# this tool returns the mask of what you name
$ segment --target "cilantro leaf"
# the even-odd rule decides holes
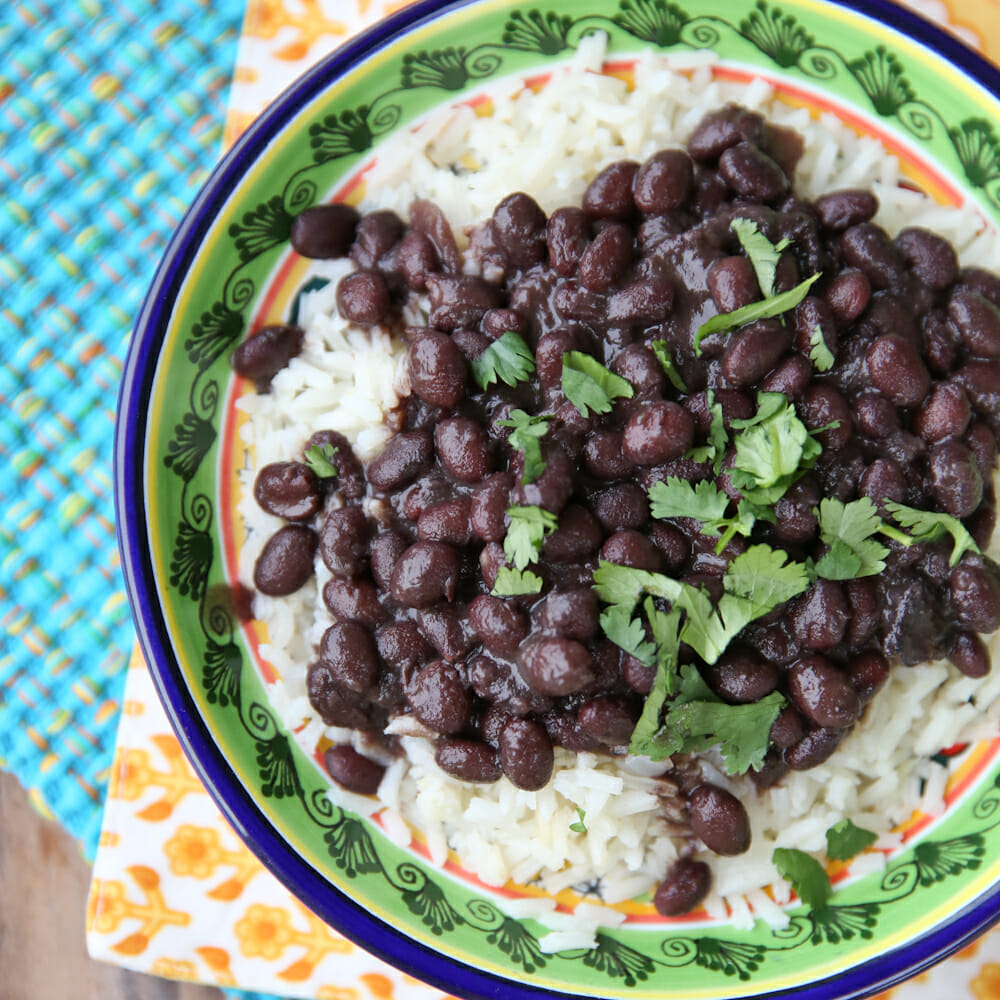
[[[635,726],[630,742],[629,753],[636,755],[646,755],[655,760],[663,759],[666,755],[656,741],[656,735],[660,728],[660,715],[668,695],[673,693],[676,685],[677,659],[679,645],[680,611],[665,613],[652,609],[652,602],[647,599],[647,609],[657,642],[656,661],[657,670],[653,685],[645,701],[642,712]]]
[[[791,244],[791,239],[784,238],[774,245],[759,231],[755,222],[745,218],[736,218],[731,221],[731,228],[737,236],[753,267],[761,292],[765,299],[774,295],[774,284],[777,266],[780,259],[781,252]]]
[[[794,890],[805,904],[817,910],[824,909],[832,893],[832,887],[826,871],[822,865],[809,854],[794,848],[775,848],[772,854],[772,861],[782,877],[791,883]]]
[[[524,469],[521,482],[523,486],[535,481],[544,471],[546,466],[541,451],[540,439],[546,434],[551,417],[546,415],[532,416],[520,409],[513,409],[509,419],[499,421],[499,425],[513,429],[509,437],[509,444],[524,455]]]
[[[835,357],[826,344],[820,326],[816,323],[810,335],[810,350],[809,357],[818,372],[827,372],[832,368],[835,362]]]
[[[587,832],[587,828],[584,821],[585,821],[586,811],[579,807],[576,807],[576,811],[579,818],[578,821],[570,824],[569,829],[573,832],[583,834]]]
[[[320,478],[331,478],[338,475],[338,469],[333,460],[338,451],[338,447],[327,442],[320,445],[314,445],[304,451],[305,464]]]
[[[864,497],[846,504],[833,498],[824,498],[817,509],[821,539],[829,548],[815,565],[815,574],[829,580],[846,580],[878,574],[885,568],[885,559],[890,550],[870,537],[882,530],[883,525],[876,506],[870,498]]]
[[[556,515],[537,506],[514,506],[507,509],[507,513],[511,520],[504,542],[505,555],[514,565],[517,570],[523,570],[537,559],[545,536],[555,530],[557,523]]]
[[[600,623],[606,637],[646,666],[653,666],[657,661],[657,647],[647,639],[646,633],[640,620],[632,617],[632,611],[622,605],[612,605],[601,612]]]
[[[500,338],[489,345],[471,364],[472,374],[478,385],[484,390],[499,379],[511,387],[528,379],[535,370],[535,362],[530,348],[521,336],[514,331],[507,331]]]
[[[787,552],[762,544],[758,544],[750,547],[731,562],[724,575],[723,582],[726,592],[749,601],[751,615],[755,618],[762,616],[801,593],[810,585],[809,575],[804,564],[789,560]]]
[[[543,581],[539,576],[529,570],[522,571],[505,566],[499,568],[491,594],[498,597],[537,594],[542,590]]]
[[[695,484],[676,476],[670,476],[649,488],[650,509],[653,517],[661,519],[679,517],[696,519],[706,526],[725,521],[725,513],[730,501],[729,497],[715,486],[713,482],[706,480]]]
[[[826,830],[827,852],[830,859],[844,861],[849,860],[875,843],[878,838],[877,834],[866,829],[855,826],[850,819],[845,819]]]
[[[700,343],[705,337],[713,333],[729,331],[755,321],[780,315],[794,308],[804,299],[812,285],[822,274],[818,272],[790,290],[750,304],[728,313],[721,313],[709,319],[698,328],[694,340],[695,354],[701,356]]]
[[[632,385],[626,380],[611,372],[589,355],[575,351],[568,351],[563,356],[562,379],[562,390],[568,399],[585,418],[592,412],[600,414],[610,412],[613,399],[620,397],[630,398],[635,394]]]
[[[713,391],[709,389],[706,395],[708,408],[711,415],[711,421],[707,444],[690,450],[685,457],[697,462],[712,462],[714,471],[718,474],[721,470],[728,441],[728,437],[725,427],[722,406],[716,399]]]
[[[601,560],[598,568],[594,572],[594,590],[598,597],[606,603],[625,607],[630,613],[644,594],[651,594],[673,602],[679,600],[686,591],[695,589],[662,574],[616,564]]]
[[[665,341],[660,339],[651,342],[649,346],[659,361],[668,379],[677,391],[685,394],[689,392],[676,363]]]
[[[961,521],[948,514],[915,509],[893,501],[887,501],[886,506],[892,513],[895,520],[912,534],[914,539],[921,542],[938,540],[951,534],[954,544],[948,565],[955,567],[964,553],[968,551],[979,553],[980,549]]]

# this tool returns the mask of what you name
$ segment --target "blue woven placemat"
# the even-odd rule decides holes
[[[163,247],[220,151],[227,95],[244,6],[243,0],[5,0],[0,6],[0,549],[0,766],[12,770],[92,853],[97,843],[106,775],[112,756],[125,663],[134,635],[120,574],[113,519],[111,459],[116,394],[129,332]]]

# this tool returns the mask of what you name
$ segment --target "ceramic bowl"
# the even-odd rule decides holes
[[[191,760],[228,819],[270,870],[307,906],[364,947],[445,991],[469,997],[739,997],[789,994],[817,1000],[860,996],[895,983],[963,945],[1000,916],[1000,758],[997,744],[974,746],[950,786],[945,816],[914,824],[883,872],[846,881],[822,912],[793,905],[788,926],[777,932],[759,922],[750,931],[699,916],[665,921],[640,899],[622,926],[598,933],[596,947],[548,954],[539,949],[539,925],[506,916],[495,895],[451,866],[437,870],[420,850],[395,847],[377,825],[330,804],[327,777],[285,729],[270,701],[256,637],[230,600],[239,532],[235,510],[234,398],[241,390],[227,359],[243,335],[287,310],[290,224],[300,211],[340,190],[377,154],[381,140],[441,105],[469,99],[502,76],[536,76],[569,57],[587,32],[606,31],[611,57],[621,63],[645,48],[671,53],[713,48],[723,69],[739,78],[766,77],[790,100],[835,113],[892,144],[914,179],[943,202],[970,199],[1000,224],[1000,75],[986,63],[914,15],[887,4],[783,0],[780,9],[762,0],[543,0],[536,6],[505,0],[417,4],[348,43],[297,82],[255,124],[212,175],[169,246],[142,311],[125,367],[116,442],[116,491],[123,564],[139,635],[165,707]]]

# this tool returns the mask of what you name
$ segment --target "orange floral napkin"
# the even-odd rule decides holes
[[[378,961],[339,935],[294,899],[257,861],[226,823],[188,764],[163,712],[142,658],[136,651],[129,668],[116,753],[87,913],[87,944],[92,957],[167,977],[316,1000],[444,1000],[441,993]],[[232,144],[268,102],[312,64],[360,29],[404,6],[408,0],[249,0],[237,60],[226,130],[226,144]],[[887,993],[881,1000],[1000,1000],[1000,931],[995,931],[936,968]],[[909,0],[909,5],[953,31],[1000,63],[1000,0]]]

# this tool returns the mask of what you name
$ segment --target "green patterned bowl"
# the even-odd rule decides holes
[[[1000,75],[954,41],[912,15],[878,0],[845,4],[787,0],[779,9],[761,0],[546,0],[537,9],[506,0],[417,4],[350,43],[298,82],[262,117],[213,175],[172,242],[143,309],[125,369],[116,442],[116,490],[123,562],[141,640],[165,705],[189,756],[230,821],[269,868],[309,907],[370,950],[445,990],[471,997],[740,997],[784,994],[825,1000],[866,995],[912,974],[967,942],[1000,917],[1000,742],[973,747],[961,766],[942,819],[917,825],[883,872],[845,881],[821,912],[793,906],[788,927],[776,932],[759,922],[749,931],[707,919],[658,920],[647,905],[618,928],[599,932],[592,948],[543,955],[538,924],[507,917],[492,893],[452,869],[437,870],[420,853],[392,845],[376,824],[332,806],[319,765],[300,750],[269,704],[255,638],[229,599],[234,563],[234,380],[227,359],[237,341],[287,295],[292,218],[345,184],[378,150],[380,139],[503,75],[532,75],[570,57],[583,35],[602,29],[617,60],[647,48],[664,51],[715,50],[730,73],[764,76],[803,104],[829,109],[892,143],[940,199],[972,199],[987,216],[1000,223],[1000,145],[992,123],[1000,120]]]

